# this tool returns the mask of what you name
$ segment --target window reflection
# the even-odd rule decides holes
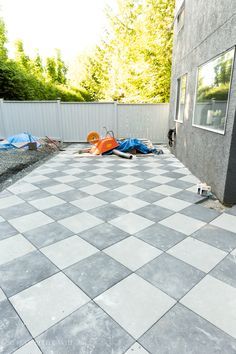
[[[227,111],[228,98],[230,89],[231,76],[234,54],[234,48],[224,54],[201,66],[198,71],[197,88],[195,109],[194,116],[194,124],[200,126],[218,131],[224,131],[225,122]]]

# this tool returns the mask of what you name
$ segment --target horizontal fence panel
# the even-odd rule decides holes
[[[63,140],[66,142],[85,142],[89,131],[97,131],[102,135],[104,135],[105,130],[103,129],[104,125],[109,130],[114,130],[115,134],[117,133],[116,129],[115,118],[115,107],[114,103],[86,103],[61,103],[61,114],[62,128]]]
[[[56,137],[60,137],[59,123],[58,102],[17,102],[5,101],[2,105],[2,112],[4,123],[5,131],[8,136],[24,132],[29,132],[34,135],[41,137],[47,135]]]
[[[119,136],[127,138],[130,137],[143,138],[147,138],[156,143],[165,143],[167,140],[168,124],[169,108],[169,104],[118,104],[118,126]]]

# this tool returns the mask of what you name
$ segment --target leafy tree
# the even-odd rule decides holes
[[[31,69],[30,68],[30,60],[29,56],[26,55],[24,51],[24,48],[22,40],[17,40],[15,43],[15,58],[17,62],[21,65],[27,70]]]
[[[6,60],[7,58],[7,51],[6,47],[7,39],[6,29],[4,21],[0,18],[0,58]]]

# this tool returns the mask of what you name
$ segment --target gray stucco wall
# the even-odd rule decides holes
[[[211,185],[213,191],[221,201],[227,203],[236,202],[236,188],[229,200],[229,194],[227,191],[232,180],[227,174],[233,159],[229,159],[230,151],[235,152],[231,144],[234,122],[234,116],[236,104],[236,65],[234,65],[230,97],[225,134],[223,135],[192,126],[193,114],[198,66],[230,48],[236,45],[236,0],[185,0],[185,21],[184,26],[178,34],[175,26],[171,92],[169,124],[171,128],[176,127],[177,132],[176,141],[176,145],[173,151],[176,155],[201,181]],[[174,122],[176,109],[177,79],[185,73],[188,73],[187,83],[186,102],[184,120],[183,124]],[[226,189],[226,180],[228,185]]]

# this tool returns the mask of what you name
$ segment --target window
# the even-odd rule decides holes
[[[199,67],[198,72],[194,114],[193,125],[221,133],[224,133],[226,119],[232,72],[234,57],[234,49],[232,49]]]
[[[186,97],[186,90],[187,78],[187,74],[186,74],[177,80],[177,92],[176,111],[176,116],[175,120],[183,123],[185,105]]]

